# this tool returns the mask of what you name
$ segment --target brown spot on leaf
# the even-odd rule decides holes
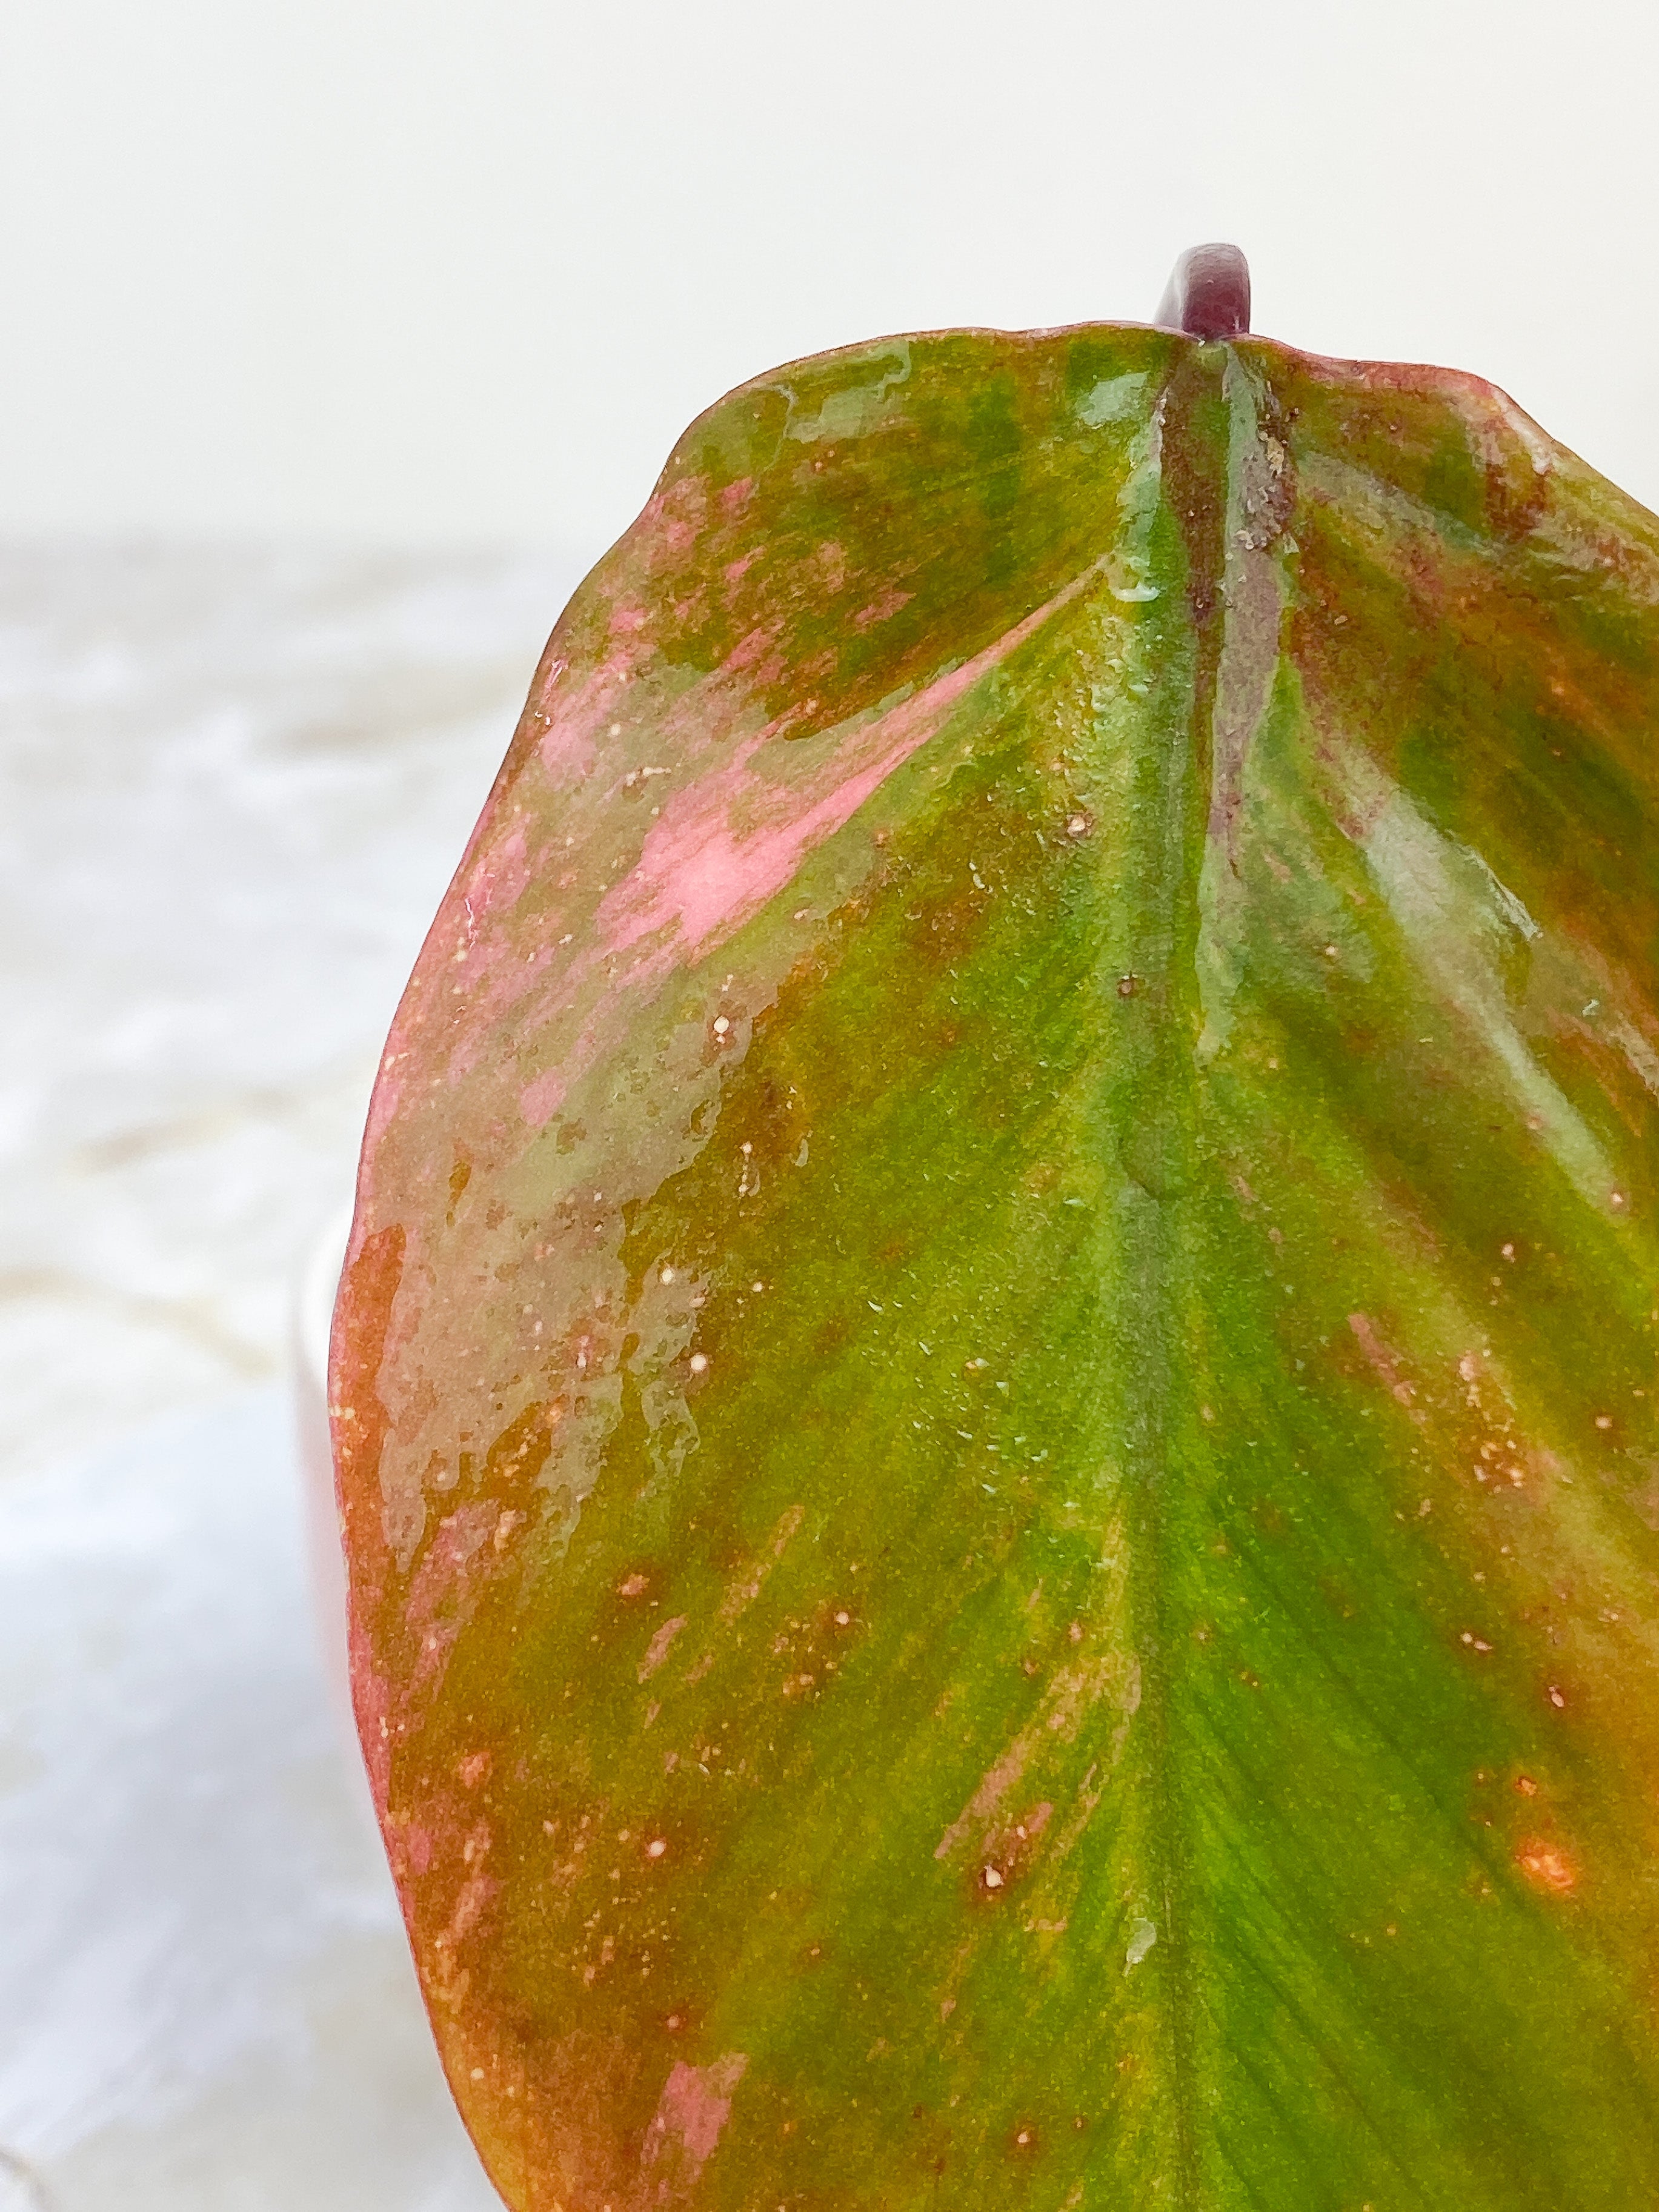
[[[676,1616],[661,1624],[652,1638],[646,1653],[637,1669],[637,1680],[642,1686],[663,1662],[675,1638],[686,1626],[686,1616]]]
[[[1407,1407],[1412,1403],[1413,1386],[1401,1376],[1397,1355],[1384,1343],[1367,1314],[1356,1311],[1348,1315],[1348,1324],[1370,1364],[1398,1402]]]
[[[1535,1887],[1557,1894],[1569,1893],[1577,1885],[1577,1872],[1569,1858],[1558,1847],[1536,1839],[1522,1843],[1516,1855],[1516,1863]]]

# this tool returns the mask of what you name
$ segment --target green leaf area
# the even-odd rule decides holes
[[[1659,1453],[1654,1420],[1659,1071],[1659,525],[1475,379],[1102,325],[899,339],[795,365],[730,395],[687,433],[647,507],[556,628],[507,761],[411,981],[380,1074],[336,1338],[333,1390],[362,1728],[433,2022],[461,2109],[507,2203],[541,2212],[1634,2212],[1659,2203]]]

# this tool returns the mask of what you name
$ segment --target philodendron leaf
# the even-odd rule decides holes
[[[380,1073],[337,1332],[333,1388],[362,1729],[433,2022],[458,2100],[503,2197],[536,2212],[1636,2212],[1659,2201],[1659,1443],[1654,1418],[1659,1087],[1659,524],[1470,376],[1316,359],[1257,338],[1102,325],[901,337],[794,364],[734,392],[687,432],[641,518],[584,585],[555,632],[506,764],[410,985]]]

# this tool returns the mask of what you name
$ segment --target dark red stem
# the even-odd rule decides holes
[[[1251,289],[1248,261],[1239,247],[1227,243],[1207,243],[1191,248],[1180,255],[1153,319],[1158,326],[1177,330],[1204,341],[1230,338],[1250,331]]]

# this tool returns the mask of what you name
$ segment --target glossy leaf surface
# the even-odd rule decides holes
[[[1352,2212],[1620,2212],[1659,2202],[1659,1444],[1655,1431],[1659,526],[1475,380],[1103,325],[902,339],[794,365],[726,398],[687,433],[644,514],[573,602],[398,1017],[376,1091],[333,1366],[360,1721],[435,2029],[460,2105],[507,2202],[536,2210]]]

